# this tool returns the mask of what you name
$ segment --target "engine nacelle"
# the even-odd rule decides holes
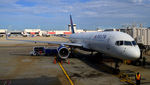
[[[58,50],[58,54],[61,59],[65,59],[69,57],[70,53],[69,49],[68,48],[64,46],[60,46],[59,48],[58,46],[57,52]]]

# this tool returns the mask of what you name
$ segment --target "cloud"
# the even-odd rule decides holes
[[[132,2],[137,3],[142,3],[143,0],[132,0]]]
[[[144,22],[144,19],[149,19],[150,11],[149,13],[150,7],[150,0],[1,0],[0,3],[0,15],[7,15],[5,18],[7,18],[8,15],[9,16],[9,18],[16,16],[14,22],[16,22],[21,19],[27,21],[24,17],[30,19],[31,23],[34,22],[36,16],[37,20],[36,18],[37,21],[43,20],[41,21],[44,22],[44,18],[47,22],[49,21],[45,18],[50,18],[54,20],[56,22],[55,23],[63,25],[67,23],[67,22],[62,21],[68,19],[68,15],[71,14],[77,19],[83,21],[82,19],[85,19],[84,23],[89,24],[88,20],[90,21],[94,21],[92,22],[93,24],[91,25],[94,25],[94,23],[103,23],[102,20],[105,20],[104,24],[105,24],[111,20],[119,24],[120,23],[124,22],[126,19],[126,22],[132,19],[135,19]],[[18,16],[23,16],[21,17],[16,17]],[[145,20],[145,21],[149,21],[150,20]],[[50,22],[53,23],[54,25],[54,22]],[[82,23],[81,21],[79,24]],[[29,2],[30,4],[30,5],[28,4]],[[0,16],[1,19],[2,16]],[[8,22],[7,20],[6,24]],[[39,16],[39,20],[38,18]]]
[[[36,14],[40,15],[40,14],[42,15],[46,13],[52,14],[54,15],[58,13],[72,13],[77,15],[78,16],[82,16],[86,15],[88,17],[98,17],[98,15],[104,15],[101,17],[105,16],[108,17],[110,15],[115,15],[113,14],[122,15],[127,14],[131,15],[131,14],[135,15],[139,15],[136,13],[138,10],[138,6],[134,5],[135,4],[121,2],[117,1],[105,0],[94,0],[86,2],[80,2],[78,1],[74,3],[70,3],[65,0],[25,0],[23,1],[30,2],[36,4],[32,6],[24,6],[24,4],[19,4],[15,3],[19,1],[15,0],[8,0],[9,2],[8,3],[12,5],[7,5],[6,6],[7,2],[3,1],[2,3],[6,3],[5,4],[5,6],[0,8],[0,12],[8,12],[22,14],[29,14],[36,15]],[[133,2],[142,2],[142,0],[133,0]],[[130,12],[134,12],[132,11],[136,11],[135,14]],[[106,16],[107,14],[108,16]]]
[[[127,18],[134,17],[142,17],[146,16],[144,15],[139,14],[143,11],[141,9],[146,7],[141,7],[135,4],[128,3],[115,1],[105,0],[98,0],[93,1],[84,3],[76,3],[80,6],[74,7],[74,9],[72,10],[77,11],[78,16],[83,17],[106,17],[110,18],[111,17],[126,18],[129,17]],[[74,13],[76,14],[75,11]]]
[[[6,4],[10,5],[15,3],[15,2],[19,0],[0,0],[0,4],[3,5],[1,4]]]

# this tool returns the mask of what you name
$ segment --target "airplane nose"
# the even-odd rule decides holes
[[[133,52],[132,57],[136,59],[140,58],[140,50],[138,50],[136,49],[134,53]]]
[[[134,47],[136,48],[131,48],[127,50],[126,51],[127,57],[132,60],[136,60],[136,59],[140,58],[140,53],[141,55],[140,50],[138,47]]]

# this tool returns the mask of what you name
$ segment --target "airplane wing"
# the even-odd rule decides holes
[[[50,41],[41,41],[27,40],[19,40],[13,39],[9,39],[6,37],[7,40],[20,41],[27,42],[40,43],[54,44],[63,45],[73,46],[77,47],[81,47],[84,46],[80,43],[76,43],[64,42]]]
[[[19,41],[30,42],[37,43],[41,43],[54,44],[65,45],[72,46],[81,47],[84,46],[80,43],[74,43],[64,42],[50,41],[41,41],[27,40],[20,40],[12,39],[8,39],[7,34],[6,35],[6,39],[9,40]],[[73,25],[72,16],[70,15],[71,26],[72,32],[72,33],[76,33],[74,31]]]

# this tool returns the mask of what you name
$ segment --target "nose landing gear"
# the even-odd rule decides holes
[[[120,64],[121,62],[119,60],[115,60],[115,67],[113,71],[114,74],[119,74],[120,72],[120,68],[119,70]]]

